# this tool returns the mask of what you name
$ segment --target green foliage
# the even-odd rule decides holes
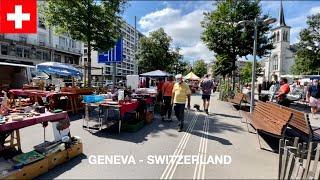
[[[50,26],[54,27],[55,31],[59,33],[67,33],[74,39],[85,42],[88,46],[88,82],[91,82],[91,49],[100,50],[107,50],[113,47],[115,43],[120,36],[121,21],[119,15],[122,11],[126,0],[110,0],[106,1],[90,0],[79,0],[75,1],[61,0],[45,0],[46,3],[41,6],[40,11],[45,17],[46,23]]]
[[[189,61],[187,61],[179,60],[179,62],[177,68],[177,74],[187,75],[191,70],[192,69]],[[174,73],[176,72],[171,72]]]
[[[307,21],[308,27],[300,32],[300,41],[297,46],[297,51],[295,61],[295,63],[292,68],[292,72],[295,74],[299,75],[303,74],[305,75],[318,74],[320,71],[320,45],[319,47],[320,41],[320,13],[308,17]]]
[[[215,75],[222,75],[220,76],[224,77],[228,75],[231,75],[232,73],[232,64],[230,60],[229,60],[227,56],[221,55],[217,55],[215,64],[213,66],[213,71]]]
[[[170,45],[172,41],[172,38],[166,34],[163,28],[161,28],[153,32],[151,32],[149,37],[144,37],[140,39],[140,47],[138,53],[137,51],[137,56],[139,67],[141,73],[156,70],[161,70],[169,72],[174,72],[175,68],[175,65],[177,65],[179,61],[182,57],[179,52],[179,48],[173,51],[170,49]]]
[[[246,62],[244,67],[240,69],[240,75],[242,83],[250,83],[252,80],[252,62]],[[260,62],[256,63],[256,77],[263,76],[262,71],[262,67],[260,63],[258,63]]]
[[[214,71],[219,74],[224,75],[231,74],[231,71],[236,70],[235,62],[237,58],[249,55],[253,53],[254,27],[252,23],[244,26],[234,24],[244,20],[253,21],[257,17],[261,20],[267,19],[269,16],[260,14],[262,13],[262,11],[258,1],[242,0],[227,0],[225,1],[218,1],[216,10],[205,14],[205,18],[202,22],[202,26],[204,30],[201,37],[208,48],[216,53],[216,55],[222,57],[216,66]],[[258,42],[257,55],[261,57],[270,53],[270,50],[273,48],[271,40],[272,37],[268,38],[267,34],[271,27],[270,25],[265,25],[259,22],[258,29]],[[228,62],[221,62],[226,61]]]
[[[194,73],[201,78],[202,77],[206,74],[207,74],[207,64],[203,61],[205,60],[197,60],[195,63],[194,67],[193,68]]]

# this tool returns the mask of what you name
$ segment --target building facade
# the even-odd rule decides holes
[[[279,80],[280,76],[291,74],[291,68],[294,63],[294,54],[292,46],[290,44],[290,29],[291,27],[286,25],[285,20],[284,12],[282,2],[281,3],[279,13],[279,17],[277,26],[273,29],[272,28],[272,33],[274,49],[271,52],[271,53],[270,57],[265,58],[261,60],[261,62],[264,72],[264,76],[262,80],[265,81],[270,81]]]
[[[24,64],[33,66],[39,63],[49,61],[53,61],[71,64],[80,66],[82,64],[81,60],[82,52],[81,50],[82,46],[82,42],[74,40],[67,35],[58,35],[54,34],[52,29],[47,27],[40,21],[38,21],[38,29],[36,34],[4,34],[0,35],[0,62],[5,62],[19,64]]]
[[[32,74],[35,74],[35,65],[43,62],[52,61],[71,64],[80,68],[82,59],[82,42],[74,40],[67,35],[56,35],[51,28],[46,27],[42,21],[38,17],[37,34],[0,34],[0,73],[0,84],[0,89],[19,88],[25,83],[28,83]]]
[[[135,48],[139,48],[138,44],[139,40],[143,35],[132,26],[127,23],[128,22],[122,21],[121,33],[123,40],[123,61],[116,64],[116,81],[125,80],[127,75],[138,74],[138,67],[137,62],[135,59]],[[91,64],[92,68],[91,73],[92,75],[93,85],[99,85],[103,84],[107,80],[112,80],[113,69],[111,64],[106,64],[98,63],[98,51],[91,51]],[[86,45],[83,45],[83,64],[84,66],[88,59],[88,50]],[[136,34],[136,39],[135,37]],[[135,45],[136,42],[136,47]]]

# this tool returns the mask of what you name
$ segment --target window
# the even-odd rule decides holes
[[[66,46],[66,38],[60,36],[59,39],[59,45],[62,46]]]
[[[283,33],[283,39],[282,37],[283,41],[287,41],[287,32],[285,30]]]
[[[87,58],[84,58],[84,62],[87,62]]]
[[[24,49],[24,53],[22,54],[24,54],[24,58],[30,58],[30,49]]]
[[[277,43],[279,41],[280,35],[278,31],[276,37]]]
[[[84,54],[87,54],[88,53],[88,49],[84,49]]]
[[[80,65],[79,63],[80,63],[78,58],[76,58],[76,60],[75,58],[73,62],[75,63],[73,64]]]
[[[278,57],[276,54],[273,58],[273,70],[276,70],[274,71],[278,70]]]
[[[43,54],[42,51],[37,51],[36,54],[36,59],[42,60],[43,58],[42,59]]]
[[[50,56],[48,52],[43,52],[43,59],[46,60],[50,60]]]
[[[61,55],[59,55],[55,54],[54,57],[54,61],[57,62],[61,62]]]
[[[76,48],[76,41],[74,40],[71,41],[72,43],[71,47],[73,48]]]
[[[17,47],[16,50],[16,56],[19,57],[23,57],[23,49],[21,47]]]
[[[6,44],[2,44],[1,47],[1,54],[4,55],[8,55],[8,45]]]
[[[38,35],[38,39],[39,45],[44,46],[45,46],[46,42],[45,44],[46,36],[46,34],[40,33]]]

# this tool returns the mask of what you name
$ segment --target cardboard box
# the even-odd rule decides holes
[[[83,147],[82,143],[78,143],[80,144],[76,144],[71,147],[72,148],[67,149],[67,152],[68,156],[70,159],[75,157],[83,153]]]
[[[67,151],[65,149],[64,151],[60,151],[52,154],[47,155],[48,161],[48,167],[49,169],[53,169],[54,167],[63,163],[67,161],[68,161],[69,157],[68,159]]]

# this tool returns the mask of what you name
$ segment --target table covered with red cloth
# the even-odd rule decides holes
[[[28,96],[28,97],[37,95],[42,97],[46,97],[52,92],[48,91],[39,90],[25,89],[11,89],[10,91],[9,89],[9,94],[12,94],[18,96]]]
[[[119,108],[120,112],[121,119],[123,116],[124,118],[125,113],[133,111],[137,109],[139,105],[139,102],[137,101],[133,101],[131,102],[127,102],[117,105],[112,105],[107,103],[103,103],[100,105],[105,106],[115,107]]]
[[[56,113],[52,113],[47,111],[46,113],[40,114],[40,116],[36,116],[25,118],[24,120],[20,121],[13,121],[7,122],[3,124],[0,124],[0,132],[10,131],[19,129],[34,125],[41,123],[48,122],[54,122],[59,121],[65,119],[69,120],[69,116],[68,116],[67,112]]]

